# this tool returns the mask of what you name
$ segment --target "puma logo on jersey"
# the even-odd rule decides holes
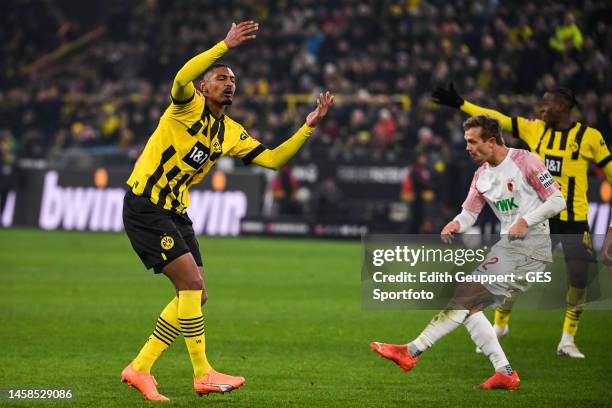
[[[512,210],[514,208],[519,208],[517,204],[515,202],[515,197],[510,197],[512,198],[499,200],[494,203],[495,207],[500,211],[504,212]]]

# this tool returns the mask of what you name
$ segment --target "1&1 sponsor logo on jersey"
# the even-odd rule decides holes
[[[545,157],[545,162],[547,170],[553,175],[556,176],[560,177],[562,172],[563,161],[562,157],[547,155]]]
[[[191,167],[195,169],[200,169],[209,157],[210,155],[210,149],[198,141],[191,149],[187,155],[183,157],[183,161]]]

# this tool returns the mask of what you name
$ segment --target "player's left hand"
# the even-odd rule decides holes
[[[334,95],[328,91],[324,94],[320,93],[317,99],[317,107],[307,116],[306,121],[307,125],[311,127],[316,127],[319,122],[327,113],[329,109],[332,105],[334,100]]]
[[[523,239],[526,235],[528,231],[528,225],[524,218],[521,217],[512,225],[508,231],[508,239],[511,241],[518,239]]]

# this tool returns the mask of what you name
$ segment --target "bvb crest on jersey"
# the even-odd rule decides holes
[[[161,242],[161,246],[164,250],[168,250],[172,249],[174,245],[174,241],[172,237],[166,235],[162,237]]]
[[[570,148],[572,152],[574,152],[578,151],[579,147],[578,143],[576,143],[575,141],[571,143]]]

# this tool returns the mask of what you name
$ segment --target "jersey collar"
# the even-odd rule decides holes
[[[209,115],[217,121],[223,121],[225,115],[222,113],[219,118],[215,117],[212,113],[205,104],[204,113],[205,115]]]

